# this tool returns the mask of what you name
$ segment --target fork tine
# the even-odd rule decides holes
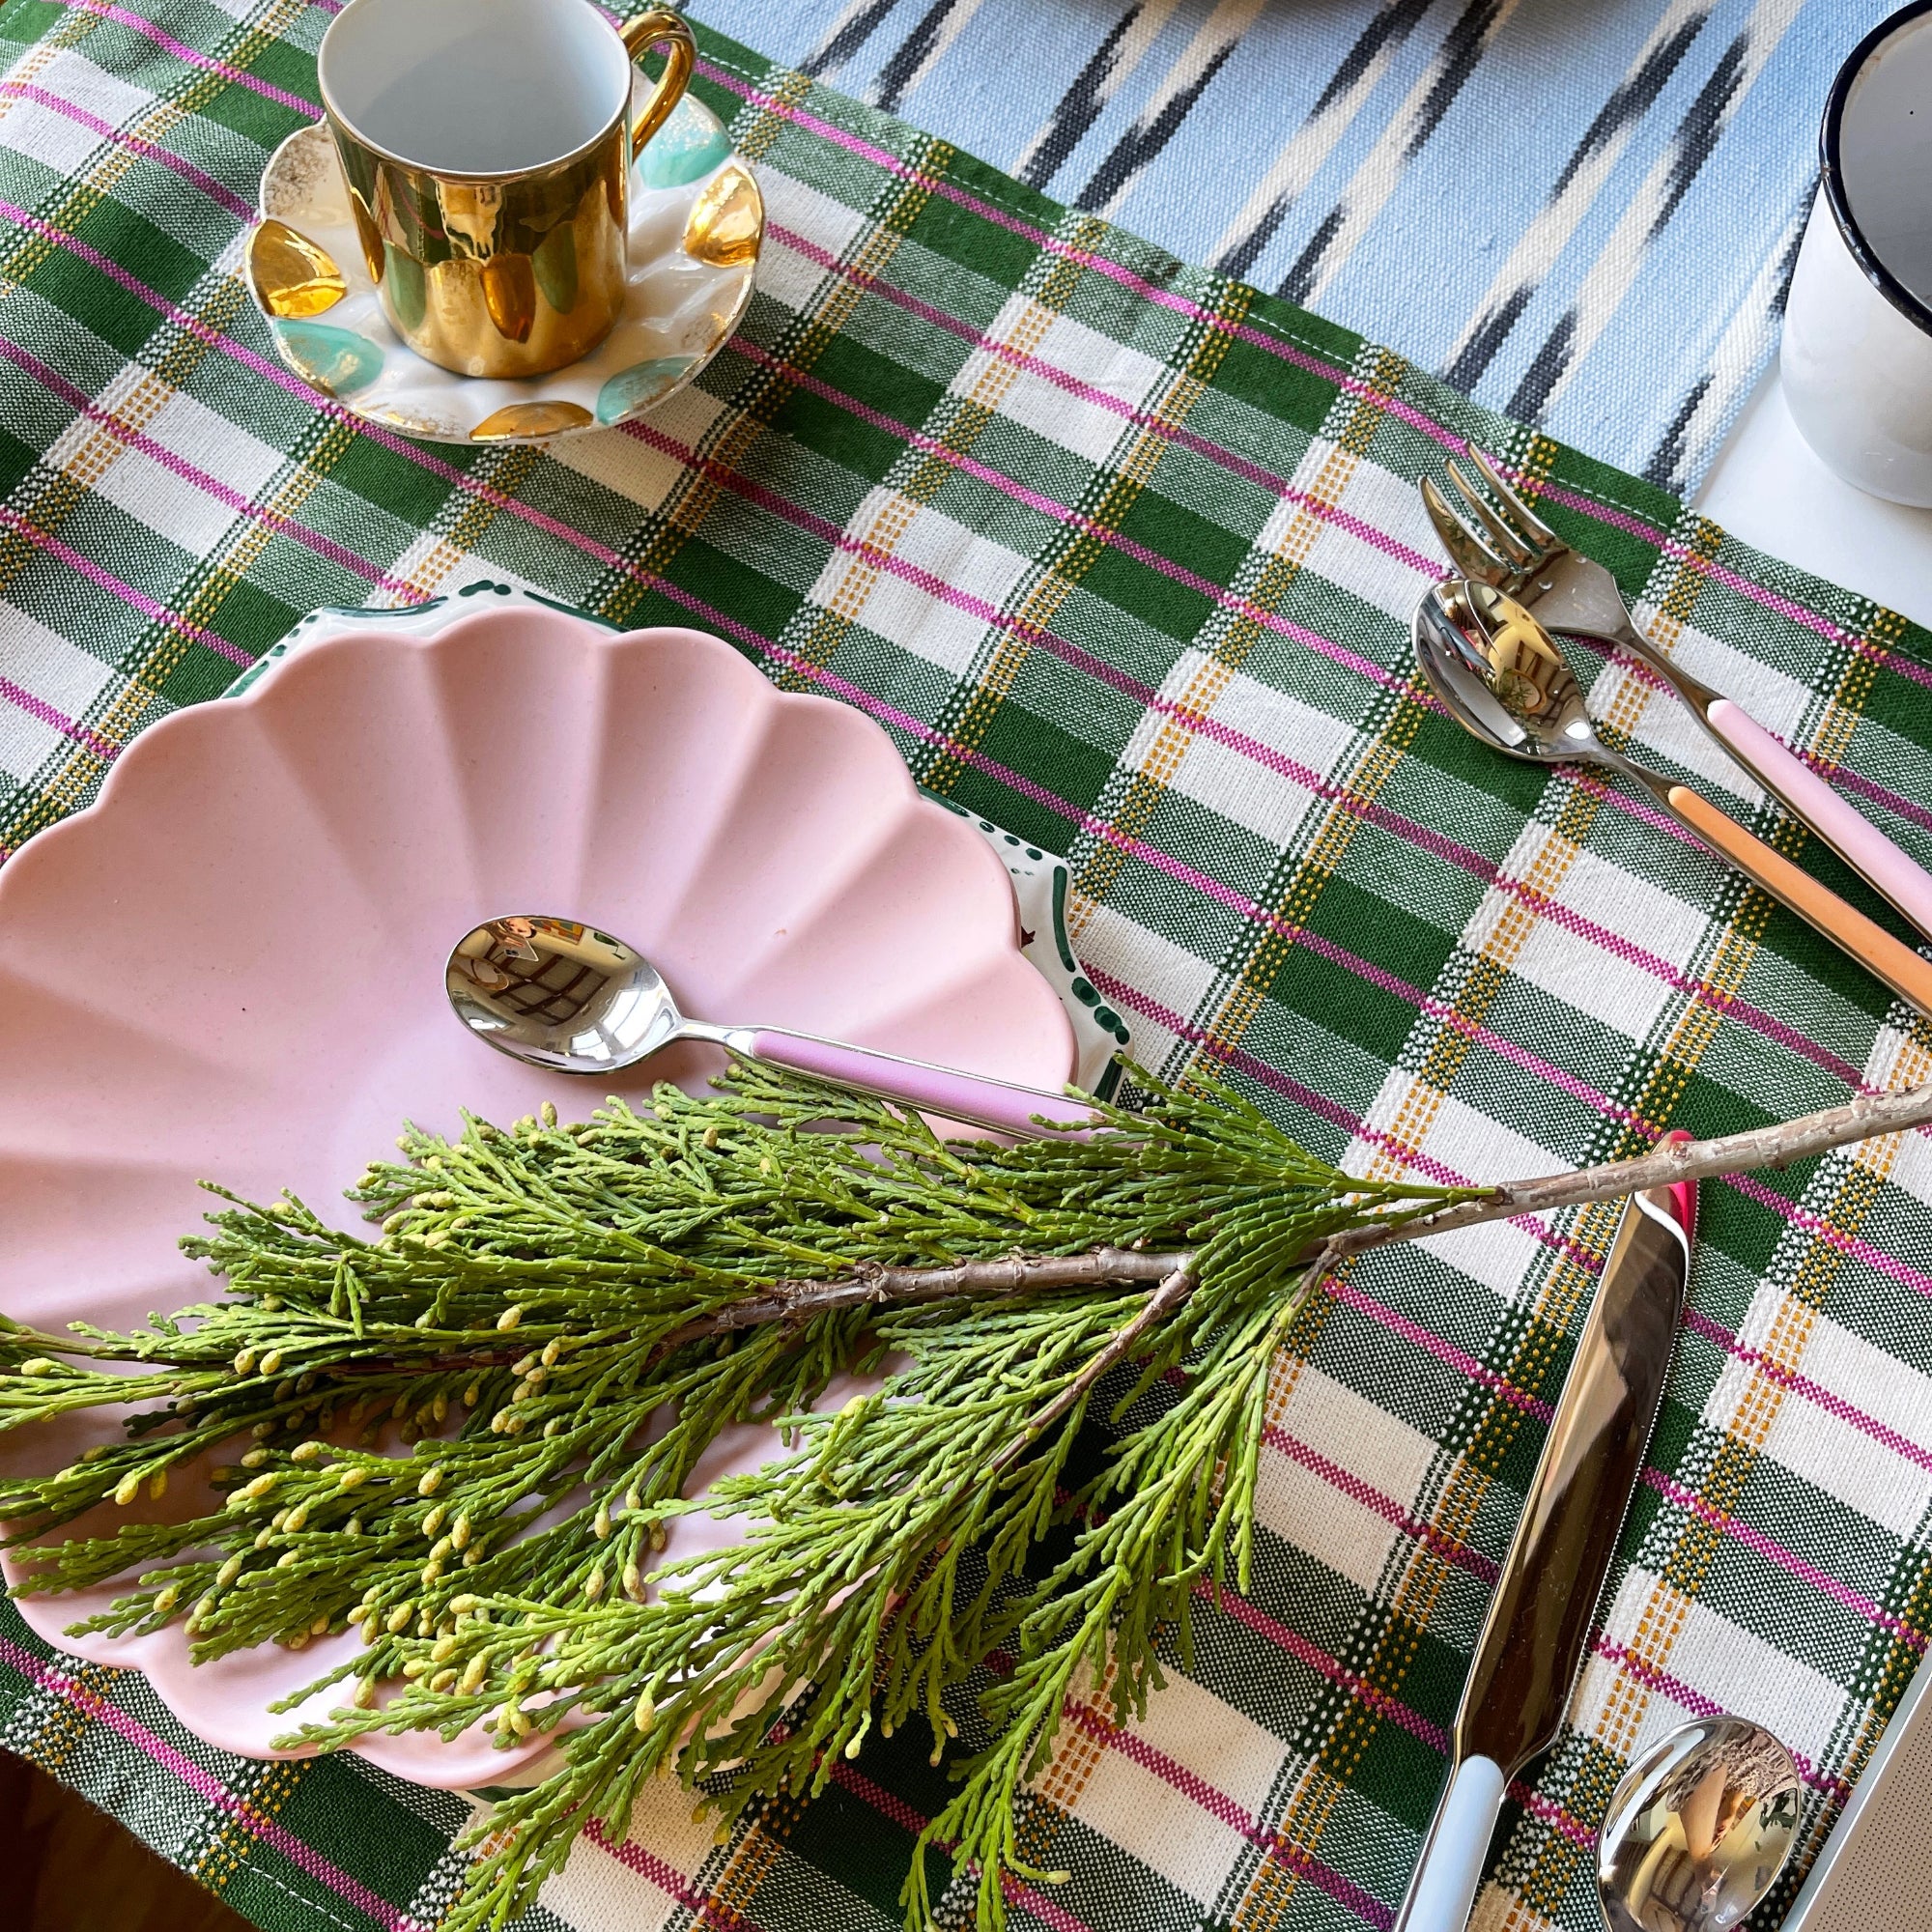
[[[1514,520],[1519,530],[1533,544],[1546,551],[1562,547],[1560,538],[1538,518],[1520,495],[1504,480],[1492,461],[1472,443],[1468,448],[1469,457],[1488,485]]]
[[[1509,564],[1449,504],[1431,477],[1423,477],[1419,486],[1425,508],[1436,535],[1458,572],[1464,577],[1494,582],[1509,575]]]
[[[1452,461],[1444,465],[1448,477],[1481,524],[1491,542],[1514,569],[1520,571],[1534,568],[1539,554],[1503,518],[1499,517],[1480,492]]]

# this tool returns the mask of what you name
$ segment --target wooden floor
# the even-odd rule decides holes
[[[248,1922],[139,1842],[130,1833],[22,1759],[0,1751],[0,1922],[11,1932],[249,1932]]]

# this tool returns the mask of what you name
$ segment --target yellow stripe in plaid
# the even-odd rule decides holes
[[[948,791],[959,781],[964,754],[977,751],[1010,693],[1019,670],[1034,648],[1033,634],[1051,630],[1064,604],[1107,548],[1100,534],[1070,525],[1055,538],[1041,563],[1040,573],[995,633],[991,654],[961,705],[956,693],[944,722],[946,747],[927,751],[922,781],[936,791]],[[1102,531],[1118,530],[1148,484],[1176,433],[1210,384],[1232,338],[1225,327],[1194,329],[1185,363],[1161,388],[1146,412],[1149,423],[1130,432],[1123,448],[1115,450],[1111,473],[1102,472],[1098,498],[1077,507]],[[1217,294],[1216,318],[1233,327],[1243,319],[1251,292],[1237,284],[1224,284]],[[1046,273],[1048,288],[1069,262],[1056,260]],[[1070,244],[1079,249],[1083,244],[1077,232]]]
[[[1258,611],[1277,612],[1323,526],[1322,514],[1341,500],[1360,456],[1347,434],[1322,454],[1318,469],[1253,585],[1242,593],[1251,609],[1239,611],[1212,637],[1211,652],[1189,678],[1161,723],[1110,822],[1120,839],[1095,839],[1081,867],[1069,907],[1069,932],[1077,941],[1095,906],[1104,900],[1127,858],[1123,841],[1143,838],[1160,799],[1175,779],[1203,720],[1210,716],[1264,630]],[[1374,412],[1368,406],[1350,405],[1350,414],[1372,426]],[[1364,443],[1373,427],[1359,433]]]
[[[1413,686],[1391,704],[1376,701],[1357,745],[1355,768],[1340,778],[1340,796],[1326,808],[1276,901],[1273,920],[1242,933],[1233,963],[1235,981],[1204,1024],[1203,1053],[1222,1058],[1236,1050],[1266,996],[1328,879],[1333,875],[1361,822],[1361,811],[1394,773],[1421,723]],[[1393,371],[1406,365],[1376,350],[1368,359],[1381,379],[1365,397],[1338,392],[1325,437],[1310,444],[1316,468],[1279,540],[1245,595],[1257,611],[1274,611],[1286,597],[1321,528],[1321,512],[1339,502],[1380,424]],[[1204,716],[1228,687],[1217,667],[1236,672],[1259,640],[1262,627],[1255,616],[1243,612],[1216,635],[1214,658],[1188,708]],[[1072,929],[1076,939],[1123,863],[1124,853],[1097,842],[1079,874]],[[1145,781],[1136,773],[1133,792],[1116,822],[1144,825],[1169,774],[1161,772]]]
[[[802,662],[782,667],[777,675],[783,689],[810,688],[812,667],[825,665],[861,615],[880,582],[883,565],[895,554],[919,514],[956,471],[948,455],[968,453],[995,420],[1001,402],[1019,379],[1017,362],[1007,356],[984,357],[970,390],[955,400],[934,439],[945,453],[919,449],[907,452],[905,475],[886,493],[868,521],[848,524],[845,535],[857,543],[854,552],[829,560],[835,581],[818,591],[819,606],[808,620],[795,653]],[[1062,260],[1024,305],[1005,344],[1022,357],[1031,355],[1076,288],[1081,270]],[[854,274],[849,285],[855,298],[861,278]]]
[[[662,576],[682,545],[703,527],[731,475],[744,473],[770,421],[793,392],[796,375],[810,370],[847,326],[865,294],[865,277],[880,275],[930,195],[923,177],[917,185],[895,180],[853,261],[854,274],[821,278],[816,312],[795,318],[778,351],[757,362],[739,390],[732,409],[721,418],[659,512],[651,519],[633,572],[619,573],[595,608],[611,621],[623,623],[645,593],[650,578]],[[843,634],[842,626],[829,639],[813,638],[798,653],[821,663]],[[951,150],[933,142],[926,175],[938,169]],[[796,688],[782,668],[774,675],[781,688]]]

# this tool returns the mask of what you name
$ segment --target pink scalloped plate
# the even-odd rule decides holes
[[[609,1091],[639,1096],[657,1077],[701,1078],[706,1062],[668,1054],[630,1074],[593,1084],[520,1066],[469,1036],[446,1008],[441,968],[450,944],[482,918],[521,910],[574,916],[628,938],[661,967],[684,1009],[705,1017],[786,1025],[1052,1090],[1070,1076],[1073,1036],[1058,997],[1019,952],[1012,885],[972,826],[920,798],[888,736],[857,712],[819,696],[781,694],[723,641],[675,628],[615,636],[565,612],[523,606],[469,615],[426,639],[370,629],[315,640],[244,696],[174,714],[142,735],[116,765],[96,804],[32,839],[0,875],[0,1309],[43,1329],[81,1320],[121,1329],[209,1294],[214,1285],[176,1248],[209,1207],[203,1177],[264,1200],[288,1186],[324,1211],[407,1120],[450,1130],[464,1108],[502,1122],[551,1101],[581,1118]],[[258,1756],[296,1720],[266,1710],[347,1656],[354,1634],[192,1666],[178,1628],[128,1640],[65,1634],[114,1592],[22,1601],[31,1627],[87,1660],[143,1669],[182,1722],[213,1745]],[[449,1788],[501,1780],[542,1746],[502,1754],[474,1734],[365,1740],[364,1755],[406,1777]],[[100,1416],[0,1437],[0,1462],[47,1466],[117,1427]],[[726,1528],[702,1516],[674,1526],[668,1557],[722,1543]],[[758,1462],[775,1438],[746,1430],[717,1448],[718,1469]],[[151,1507],[157,1514],[207,1508],[210,1492],[194,1473]],[[97,1511],[76,1532],[105,1529],[128,1513]]]

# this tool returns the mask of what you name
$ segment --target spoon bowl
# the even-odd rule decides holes
[[[1733,1716],[1695,1719],[1669,1733],[1633,1763],[1616,1787],[1599,1833],[1599,1897],[1607,1932],[1727,1932],[1750,1912],[1773,1886],[1795,1846],[1800,1813],[1800,1782],[1792,1755],[1770,1731]]]
[[[1505,593],[1489,584],[1464,580],[1441,584],[1422,601],[1415,621],[1416,654],[1426,676],[1445,708],[1474,736],[1523,761],[1550,763],[1577,760],[1622,764],[1598,738],[1569,663],[1539,620]]]
[[[1432,588],[1419,603],[1411,629],[1419,664],[1445,712],[1478,740],[1512,757],[1551,766],[1580,761],[1612,771],[1638,786],[1695,838],[1811,925],[1919,1011],[1932,1013],[1932,964],[1693,789],[1637,763],[1601,739],[1562,650],[1537,616],[1505,592],[1489,583],[1454,579]]]
[[[497,1050],[526,1063],[570,1073],[614,1072],[630,1066],[678,1037],[691,1037],[669,989],[648,959],[617,938],[575,922],[514,914],[483,923],[460,940],[446,960],[445,986],[452,1007],[465,1025]]]
[[[781,1028],[721,1025],[684,1015],[668,984],[646,957],[621,939],[581,922],[542,915],[513,914],[483,922],[456,943],[445,963],[445,990],[458,1019],[490,1046],[522,1062],[564,1073],[608,1075],[636,1065],[677,1039],[718,1045],[739,1059],[778,1065],[938,1116],[1016,1135],[1087,1131],[1101,1118],[1095,1109],[1070,1098]]]

